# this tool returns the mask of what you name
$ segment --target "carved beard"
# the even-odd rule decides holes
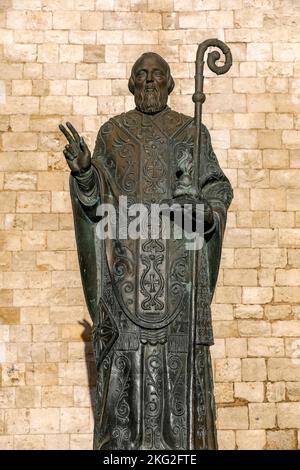
[[[145,89],[137,90],[137,87],[135,90],[135,103],[138,110],[145,113],[155,113],[160,111],[166,107],[168,96],[167,90],[162,93],[161,94],[160,90],[153,86],[153,90],[146,91]]]

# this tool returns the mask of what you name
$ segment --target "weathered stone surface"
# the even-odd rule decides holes
[[[248,408],[245,406],[237,406],[233,407],[219,408],[218,413],[218,425],[219,429],[248,429],[249,424],[248,421]]]
[[[236,438],[237,446],[238,450],[264,450],[266,443],[266,434],[264,430],[238,430],[236,433]]]

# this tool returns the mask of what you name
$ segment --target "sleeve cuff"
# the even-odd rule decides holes
[[[83,205],[90,207],[95,205],[99,200],[99,190],[98,181],[94,170],[92,165],[87,171],[80,175],[74,176],[76,192],[78,198]]]

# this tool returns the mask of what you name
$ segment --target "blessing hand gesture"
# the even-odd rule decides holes
[[[71,171],[74,176],[80,175],[87,171],[91,166],[91,153],[87,145],[82,137],[78,133],[71,123],[67,121],[66,125],[70,131],[70,133],[63,125],[59,125],[59,128],[65,136],[69,143],[65,147],[63,152],[69,167]]]

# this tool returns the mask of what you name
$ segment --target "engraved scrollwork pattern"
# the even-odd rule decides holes
[[[213,344],[213,336],[211,316],[211,312],[209,300],[210,299],[209,284],[207,267],[206,263],[205,246],[200,252],[198,259],[198,265],[197,270],[199,274],[199,277],[197,293],[197,301],[196,342],[199,344]]]
[[[205,392],[205,384],[204,380],[205,372],[205,364],[204,347],[200,347],[197,352],[195,360],[196,366],[196,379],[197,401],[197,407],[196,430],[196,434],[198,439],[200,443],[200,448],[205,449],[207,445],[206,413]]]
[[[145,409],[145,441],[148,449],[159,449],[161,445],[161,438],[160,433],[161,421],[162,399],[162,359],[160,350],[155,348],[149,356],[145,359],[145,380],[146,386]]]
[[[114,262],[112,268],[112,275],[114,280],[114,284],[115,290],[121,297],[128,308],[132,308],[134,302],[133,298],[135,290],[134,287],[134,256],[128,245],[122,244],[118,239],[114,245]]]
[[[173,260],[171,266],[170,273],[171,271],[170,280],[170,290],[172,294],[171,299],[178,304],[178,300],[180,301],[186,291],[187,273],[187,253],[184,254]]]
[[[103,360],[100,367],[97,367],[98,372],[97,375],[97,381],[95,393],[95,419],[94,442],[94,448],[100,450],[105,439],[104,435],[105,431],[100,426],[102,418],[104,408],[105,408],[106,397],[110,374],[112,359],[112,353],[110,352]]]
[[[134,270],[134,259],[133,254],[129,248],[129,247],[122,243],[117,239],[114,244],[114,248],[115,260],[113,266],[112,272],[114,277],[115,282],[119,282],[129,275],[132,275]]]
[[[135,112],[130,112],[126,113],[122,113],[120,116],[120,121],[124,127],[125,128],[130,131],[130,133],[138,138],[141,138],[139,130],[141,121],[141,116],[136,114]]]
[[[131,364],[129,358],[125,354],[116,355],[115,363],[115,367],[118,373],[117,378],[118,385],[116,392],[118,394],[116,403],[115,412],[116,425],[112,431],[112,437],[116,440],[117,448],[124,448],[126,441],[128,442],[131,434],[129,426],[130,407],[128,398],[129,398],[130,381],[129,379]]]
[[[176,447],[180,449],[184,448],[184,444],[186,439],[186,414],[185,391],[185,387],[186,379],[183,360],[179,354],[170,354],[168,360],[168,365],[172,374],[171,378],[170,401],[171,412],[173,415],[173,421],[172,430],[177,439],[177,443]]]
[[[119,160],[120,170],[117,166],[116,179],[117,183],[121,191],[123,191],[126,193],[130,193],[136,190],[136,181],[137,179],[135,170],[134,159],[134,150],[135,148],[132,142],[127,138],[126,139],[119,136],[113,143],[113,150],[118,156]]]

